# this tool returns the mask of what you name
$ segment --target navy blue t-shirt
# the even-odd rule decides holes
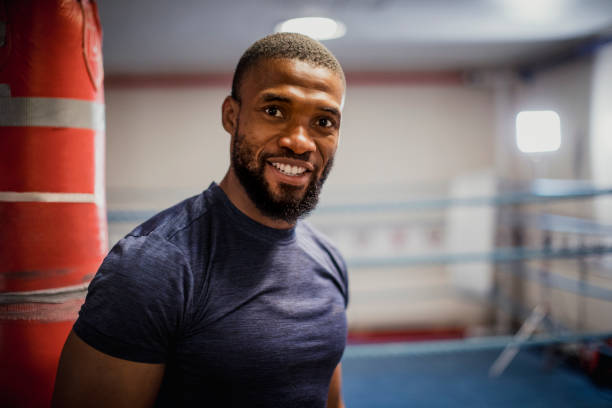
[[[91,283],[87,297],[73,328],[77,335],[88,344],[109,355],[132,361],[167,364],[156,406],[243,407],[325,407],[331,374],[341,358],[345,346],[347,329],[345,310],[348,300],[347,267],[335,247],[302,220],[290,230],[273,229],[253,221],[232,204],[219,186],[213,183],[206,191],[158,214],[134,230],[114,246]]]

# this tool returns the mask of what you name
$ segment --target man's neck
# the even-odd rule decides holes
[[[235,206],[246,215],[255,221],[269,227],[279,229],[289,229],[295,225],[282,220],[275,219],[265,216],[255,205],[248,195],[232,169],[230,168],[219,185],[232,203]]]

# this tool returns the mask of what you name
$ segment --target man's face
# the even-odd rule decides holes
[[[320,189],[331,167],[338,142],[340,122],[340,112],[344,90],[343,82],[337,74],[323,67],[317,67],[298,60],[283,59],[261,60],[245,74],[240,91],[240,102],[232,141],[231,164],[239,180],[251,200],[264,215],[291,223],[314,208],[317,202]]]

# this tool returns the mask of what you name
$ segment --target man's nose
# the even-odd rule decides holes
[[[296,154],[302,154],[308,152],[312,152],[316,150],[316,145],[311,137],[308,133],[308,129],[300,124],[294,124],[285,135],[280,138],[279,143],[280,146],[290,149]]]

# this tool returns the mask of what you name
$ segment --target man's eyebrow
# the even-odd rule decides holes
[[[320,110],[330,113],[338,117],[339,119],[341,116],[341,114],[339,110],[333,107],[321,107]]]
[[[290,103],[292,99],[273,93],[266,93],[262,95],[262,98],[264,102],[274,102],[272,101],[281,102]]]

